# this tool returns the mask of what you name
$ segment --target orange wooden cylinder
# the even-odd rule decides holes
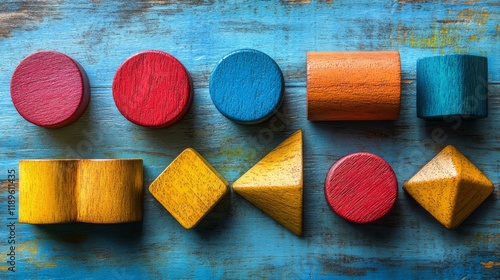
[[[399,117],[401,88],[401,67],[399,51],[371,51],[367,52],[307,52],[307,118],[312,121],[349,120],[394,120]]]

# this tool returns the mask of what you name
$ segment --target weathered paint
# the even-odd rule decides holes
[[[136,278],[282,278],[345,279],[350,277],[429,279],[495,278],[500,267],[485,268],[481,263],[498,262],[500,228],[498,224],[500,168],[500,99],[499,6],[492,1],[384,1],[322,1],[298,5],[251,1],[241,4],[219,1],[129,1],[10,1],[0,4],[0,158],[0,178],[5,178],[7,169],[16,168],[20,158],[127,158],[144,158],[145,186],[149,184],[185,148],[194,147],[231,183],[298,128],[304,130],[304,236],[300,239],[232,192],[228,195],[191,231],[185,230],[145,191],[144,223],[140,224],[114,225],[67,224],[38,226],[18,225],[18,243],[32,242],[39,252],[34,256],[29,251],[19,250],[17,278],[93,277]],[[455,231],[447,231],[404,192],[400,192],[394,208],[381,220],[371,225],[355,226],[344,221],[329,210],[322,189],[324,178],[331,164],[345,154],[364,151],[381,155],[393,166],[400,186],[446,144],[453,144],[471,159],[495,184],[495,192]],[[306,72],[306,51],[348,51],[396,49],[400,51],[403,76],[401,114],[397,122],[371,122],[311,123],[306,120],[305,90]],[[169,52],[184,63],[194,82],[194,105],[182,121],[169,129],[153,130],[136,126],[125,120],[114,106],[111,87],[116,68],[130,55],[145,49],[157,49]],[[9,80],[18,62],[34,51],[53,48],[69,55],[85,67],[92,87],[92,99],[86,113],[75,123],[59,130],[46,130],[28,123],[18,115],[9,98]],[[418,58],[442,53],[450,54],[458,51],[488,57],[490,117],[473,123],[454,119],[445,122],[426,122],[415,119],[415,63]],[[256,48],[273,57],[283,71],[286,87],[283,103],[278,115],[260,124],[243,127],[224,118],[212,104],[207,87],[209,74],[221,56],[239,48]],[[428,38],[441,29],[449,29],[443,35],[456,37],[455,43],[427,47],[410,45],[410,39]],[[488,11],[484,24],[460,22],[459,13],[467,8],[478,14]],[[5,222],[6,192],[4,183],[0,195],[0,220]],[[5,242],[1,239],[0,250],[4,254]],[[473,34],[479,41],[467,40]]]

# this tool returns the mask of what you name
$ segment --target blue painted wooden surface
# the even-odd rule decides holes
[[[362,277],[425,279],[488,279],[500,275],[499,183],[500,179],[500,85],[499,20],[500,8],[495,1],[444,1],[436,5],[422,1],[345,1],[274,1],[266,2],[184,1],[176,5],[171,1],[3,1],[0,5],[0,144],[0,177],[7,178],[7,169],[17,169],[18,160],[24,158],[144,158],[146,187],[186,147],[195,147],[231,183],[296,129],[304,129],[304,196],[304,238],[297,237],[234,193],[227,196],[194,230],[186,231],[145,191],[145,221],[141,224],[110,226],[79,224],[45,226],[17,225],[17,273],[6,272],[7,228],[2,226],[0,249],[2,260],[0,277],[35,278],[113,278],[117,279],[166,278],[307,278],[318,279]],[[305,93],[305,51],[376,50],[400,49],[403,77],[401,118],[392,122],[339,122],[311,123],[306,120]],[[182,121],[171,128],[156,130],[138,127],[125,120],[114,106],[111,89],[114,72],[121,62],[132,54],[145,49],[165,50],[180,59],[192,75],[195,91],[193,107]],[[55,49],[71,56],[86,69],[92,88],[92,97],[88,110],[78,122],[66,128],[49,130],[33,126],[18,115],[10,101],[9,80],[15,67],[23,57],[39,49]],[[416,60],[428,55],[466,53],[488,57],[490,117],[468,123],[459,118],[437,123],[416,119],[415,76]],[[284,100],[276,116],[258,125],[244,126],[233,123],[220,114],[211,101],[207,87],[210,72],[223,55],[240,48],[257,48],[274,58],[283,71],[286,84]],[[401,190],[401,185],[447,144],[453,144],[474,162],[495,184],[495,191],[457,230],[451,231],[444,228]],[[347,223],[330,210],[324,198],[323,182],[330,165],[343,155],[359,151],[372,152],[385,158],[393,167],[398,179],[400,191],[396,204],[386,217],[374,224],[357,226]],[[5,183],[0,194],[0,220],[6,224],[7,195]]]
[[[483,118],[488,116],[488,96],[487,81],[488,79],[487,58],[478,56],[456,54],[452,55],[437,56],[422,58],[417,61],[417,116],[420,118],[437,119],[442,121],[454,116],[463,116],[469,118]]]
[[[225,116],[234,121],[246,124],[255,124],[266,120],[274,113],[281,104],[283,99],[284,87],[283,75],[280,68],[272,58],[265,54],[259,51],[250,49],[237,50],[224,57],[217,65],[210,75],[209,84],[209,88],[211,99],[218,110]]]

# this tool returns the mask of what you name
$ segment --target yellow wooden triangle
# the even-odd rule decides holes
[[[294,233],[302,236],[303,191],[303,166],[302,131],[298,130],[262,159],[235,182],[233,184],[234,191],[241,195],[257,207]]]

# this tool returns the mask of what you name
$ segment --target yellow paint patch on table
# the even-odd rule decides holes
[[[202,156],[193,149],[189,148],[181,153],[153,182],[148,188],[151,193],[184,228],[189,229],[193,228],[222,198],[229,191],[229,184]]]
[[[282,225],[297,235],[302,235],[303,213],[303,166],[302,131],[298,130],[257,163],[236,181],[233,184],[233,190],[242,196]]]
[[[442,224],[447,228],[452,229],[457,227],[490,195],[493,191],[493,184],[479,169],[454,147],[450,145],[445,148],[429,162],[407,182],[405,183],[403,188],[424,208]]]
[[[141,159],[114,159],[110,160],[21,160],[19,164],[20,177],[19,184],[19,223],[45,224],[75,222],[100,223],[120,223],[141,221],[143,214],[142,192],[143,188],[143,165]]]

